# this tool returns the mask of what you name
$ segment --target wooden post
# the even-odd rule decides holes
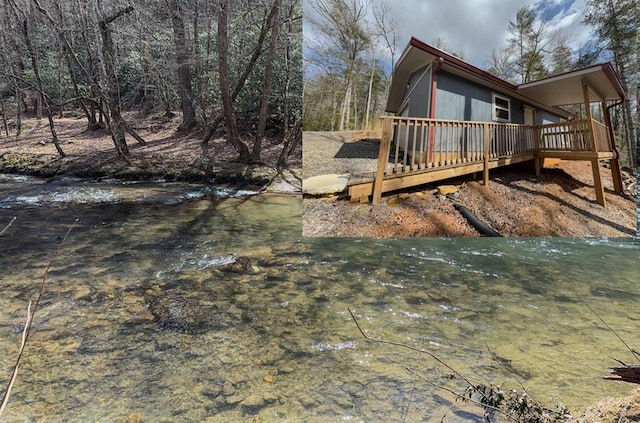
[[[589,134],[591,142],[591,149],[593,152],[597,152],[597,148],[595,140],[595,133],[593,125],[593,120],[590,106],[589,89],[587,82],[583,79],[582,83],[585,108],[586,117],[588,125]]]
[[[622,179],[621,169],[617,149],[616,150],[615,134],[609,110],[606,106],[606,101],[602,101],[601,105],[603,112],[610,142],[609,143],[611,150],[616,153],[616,157],[610,160],[610,165],[614,187],[614,191],[618,194],[622,194],[624,190]]]
[[[606,207],[604,192],[604,188],[602,182],[599,166],[599,159],[592,159],[591,162],[594,180],[594,183],[596,194],[597,203],[604,207]]]
[[[540,177],[541,173],[542,162],[544,159],[539,158],[539,153],[541,149],[542,135],[542,125],[538,125],[534,127],[535,137],[535,147],[536,152],[535,165],[535,173],[536,177]]]
[[[392,120],[389,118],[382,118],[382,127],[381,140],[379,150],[379,154],[376,173],[373,186],[373,193],[372,204],[379,204],[381,200],[382,190],[385,175],[386,165],[389,153],[391,134],[391,126]]]
[[[593,126],[593,120],[590,107],[589,90],[589,86],[584,78],[582,82],[583,90],[583,94],[586,114],[591,143],[591,150],[597,154],[597,148],[595,138],[595,132]],[[604,207],[606,206],[605,199],[604,190],[599,167],[599,160],[596,158],[591,160],[592,169],[597,203]]]
[[[484,155],[483,178],[483,185],[488,186],[489,182],[489,166],[490,144],[490,134],[489,127],[487,123],[483,123],[484,143]]]

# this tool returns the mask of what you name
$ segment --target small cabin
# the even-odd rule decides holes
[[[383,192],[481,171],[487,185],[489,169],[524,161],[534,161],[538,175],[545,158],[592,161],[597,202],[604,206],[604,193],[597,160],[610,160],[616,192],[622,192],[622,185],[609,109],[625,98],[621,84],[611,64],[605,63],[518,85],[513,84],[412,37],[394,69],[386,109],[392,116],[382,116],[382,133],[378,168],[373,182],[359,182],[348,190],[352,198],[373,195],[373,203],[378,202]],[[587,117],[581,120],[561,105],[584,104]],[[591,117],[591,104],[600,103],[605,122],[599,122]]]

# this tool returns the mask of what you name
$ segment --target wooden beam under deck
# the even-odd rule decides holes
[[[537,157],[542,158],[556,158],[564,160],[591,160],[595,159],[602,160],[615,158],[615,152],[604,152],[582,151],[562,151],[542,150],[537,153]]]
[[[485,164],[483,161],[464,165],[453,165],[427,171],[423,170],[395,175],[391,174],[386,176],[381,185],[380,193],[392,191],[455,177],[477,172],[482,172],[485,168]],[[348,193],[352,200],[373,195],[374,193],[374,180],[366,181],[361,180],[348,186]],[[490,160],[487,165],[490,169],[535,159],[535,153],[531,153],[522,155]]]

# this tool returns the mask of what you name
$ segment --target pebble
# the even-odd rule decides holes
[[[253,394],[244,399],[240,404],[244,408],[248,411],[258,409],[264,407],[266,402],[263,396],[258,394]]]
[[[272,375],[268,375],[264,376],[264,381],[268,383],[273,383],[275,381],[275,377]]]
[[[145,420],[145,415],[143,412],[139,411],[133,413],[129,415],[127,419],[127,423],[136,423],[141,422]]]

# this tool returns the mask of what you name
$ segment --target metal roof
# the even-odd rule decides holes
[[[590,101],[620,100],[625,98],[619,79],[610,63],[596,65],[519,85],[515,85],[421,41],[412,37],[395,67],[385,111],[398,113],[411,74],[427,65],[440,61],[443,69],[457,75],[491,89],[504,92],[530,104],[567,118],[573,115],[569,112],[556,106],[583,103],[582,80],[586,81],[590,89]]]
[[[625,96],[621,83],[615,71],[610,63],[604,63],[591,66],[519,85],[517,91],[540,102],[554,106],[584,103],[582,84],[584,80],[589,88],[589,97],[591,102],[600,101],[614,101],[623,100]]]

